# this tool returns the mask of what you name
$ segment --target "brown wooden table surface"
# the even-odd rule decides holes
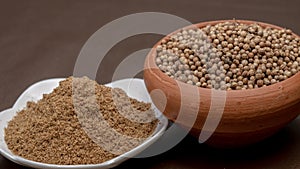
[[[292,29],[296,33],[300,34],[300,1],[296,0],[208,0],[170,1],[154,0],[150,1],[132,0],[111,0],[107,1],[93,0],[19,0],[1,1],[0,1],[0,106],[0,111],[11,107],[21,93],[30,85],[41,80],[56,77],[66,77],[72,75],[76,59],[83,45],[89,37],[103,25],[118,18],[132,13],[153,11],[173,14],[186,19],[193,23],[210,20],[225,19],[247,19],[268,22]],[[189,136],[171,150],[163,154],[153,157],[141,159],[130,159],[116,168],[131,168],[136,167],[156,169],[190,169],[194,168],[215,169],[296,169],[300,168],[300,133],[298,129],[300,125],[300,120],[296,120],[273,137],[255,145],[246,148],[231,150],[219,150],[198,144],[196,139]],[[128,38],[115,45],[107,55],[97,74],[97,82],[104,83],[111,81],[113,71],[120,61],[134,51],[153,46],[162,36],[151,34],[146,34]],[[0,156],[0,169],[20,169],[24,167],[15,164]]]

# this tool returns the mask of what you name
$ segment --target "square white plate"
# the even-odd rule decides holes
[[[18,164],[26,166],[35,168],[52,169],[92,169],[96,168],[98,169],[111,168],[116,166],[123,162],[129,158],[137,155],[156,141],[162,136],[165,131],[168,124],[167,118],[163,116],[161,112],[152,104],[152,108],[155,110],[156,116],[159,121],[158,125],[153,135],[148,139],[140,145],[133,149],[117,157],[105,162],[99,164],[83,165],[58,165],[42,163],[29,160],[23,158],[19,156],[14,155],[8,148],[6,143],[4,139],[4,130],[7,126],[8,122],[15,116],[17,112],[25,107],[28,101],[36,101],[42,98],[43,94],[52,92],[52,90],[58,86],[60,81],[64,80],[64,78],[57,78],[55,79],[50,79],[41,81],[36,83],[31,86],[21,94],[12,108],[0,112],[0,152],[3,156],[12,161]],[[141,101],[147,102],[151,102],[151,99],[148,93],[143,80],[141,79],[131,78],[133,79],[127,79],[119,80],[105,85],[107,86],[115,88],[117,87],[122,89],[131,97]]]

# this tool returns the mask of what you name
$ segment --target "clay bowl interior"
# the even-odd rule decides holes
[[[272,135],[298,116],[300,109],[300,72],[287,79],[278,83],[268,86],[260,88],[243,90],[236,90],[226,91],[225,101],[225,105],[221,120],[214,131],[208,131],[213,133],[205,143],[217,147],[236,147],[248,145],[262,140]],[[202,131],[204,125],[211,107],[212,101],[216,101],[225,99],[217,94],[212,94],[213,89],[202,88],[184,83],[173,79],[164,74],[158,67],[155,62],[156,52],[156,46],[160,44],[163,39],[167,39],[173,34],[181,30],[180,29],[165,37],[156,44],[146,58],[144,68],[144,80],[149,93],[157,89],[164,94],[151,94],[152,100],[168,119],[179,124],[184,127],[192,127],[190,133],[198,138],[200,133],[207,131]],[[256,23],[263,27],[268,27],[278,29],[283,29],[281,27],[261,22],[240,20],[223,20],[219,21],[204,22],[193,25],[199,28],[205,27],[207,25],[214,25],[221,22],[238,22],[246,24]],[[180,112],[180,117],[192,117],[196,115],[195,124],[189,124],[184,120],[177,121]],[[201,99],[195,98],[198,93]]]

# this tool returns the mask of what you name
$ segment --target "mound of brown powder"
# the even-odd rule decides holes
[[[10,150],[15,154],[30,160],[46,163],[63,165],[94,164],[101,163],[117,156],[121,153],[128,151],[140,144],[153,133],[157,125],[157,120],[154,113],[150,108],[150,104],[144,103],[128,97],[124,91],[120,89],[115,89],[101,85],[87,78],[75,78],[71,77],[59,83],[61,84],[49,94],[44,94],[42,99],[37,102],[28,102],[26,108],[22,110],[9,122],[5,132],[5,140]]]

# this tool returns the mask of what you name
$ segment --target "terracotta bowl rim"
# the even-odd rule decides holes
[[[168,81],[170,81],[174,83],[178,83],[185,86],[198,88],[201,91],[210,91],[215,89],[212,89],[200,87],[193,85],[188,84],[172,78],[163,73],[158,67],[156,63],[155,64],[156,52],[156,47],[160,44],[162,40],[167,39],[172,35],[180,31],[181,30],[192,28],[202,28],[205,26],[210,25],[214,25],[219,23],[230,22],[235,22],[247,24],[251,24],[255,23],[265,28],[281,29],[287,29],[280,26],[275,25],[268,23],[258,21],[248,20],[238,20],[235,19],[231,20],[220,20],[206,21],[197,23],[180,28],[176,30],[165,36],[156,43],[152,48],[148,54],[146,59],[148,60],[145,65],[146,65],[145,68],[150,70],[154,68],[159,70],[159,74],[161,74],[164,80],[161,82],[165,83]],[[300,72],[299,70],[296,74],[284,80],[268,86],[250,89],[242,90],[223,90],[224,91],[229,94],[239,94],[237,95],[243,94],[247,95],[255,91],[257,92],[260,91],[263,93],[269,93],[267,92],[273,89],[281,89],[288,84],[290,84],[294,80],[298,78],[300,78]],[[149,60],[147,59],[151,59],[154,64],[149,69]],[[293,35],[299,38],[300,38],[300,36],[293,32],[292,33]],[[218,90],[218,91],[222,91],[222,90]],[[300,88],[300,83],[299,86]]]

